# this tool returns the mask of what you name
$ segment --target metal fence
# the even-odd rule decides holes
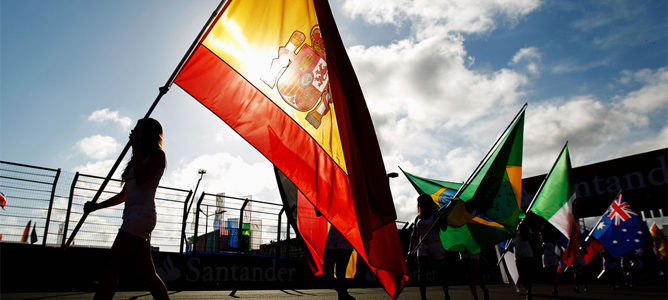
[[[191,198],[192,191],[167,187],[159,186],[156,191],[155,201],[157,213],[157,224],[151,235],[151,245],[167,252],[178,252],[183,220],[183,203]],[[110,247],[122,222],[123,205],[119,205],[96,211],[90,214],[75,237],[73,244],[94,247]],[[61,244],[64,244],[67,238],[82,216],[84,204],[92,199],[105,179],[101,177],[76,173],[72,182],[67,210],[63,219],[56,219],[63,228]],[[100,200],[109,198],[121,191],[122,187],[121,180],[111,179],[100,196]]]
[[[249,196],[230,196],[223,193],[214,194],[203,192],[196,198],[190,190],[159,186],[156,192],[157,223],[151,237],[151,245],[165,252],[231,252],[278,256],[301,257],[304,253],[295,233],[289,225],[282,205],[253,199]],[[7,200],[7,205],[0,212],[0,242],[39,243],[46,246],[62,247],[83,215],[83,205],[92,199],[104,181],[104,177],[75,173],[63,172],[59,169],[52,169],[4,161],[0,161],[0,191]],[[72,242],[75,247],[87,247],[110,248],[122,222],[123,205],[118,205],[90,213]],[[109,198],[122,190],[122,181],[111,178],[100,196],[100,201]],[[408,223],[397,221],[397,226],[405,229]]]
[[[2,241],[30,242],[35,243],[40,242],[46,246],[55,194],[55,189],[61,172],[60,169],[53,169],[31,166],[15,163],[0,161],[0,192],[4,198],[17,202],[11,205],[11,209],[3,207],[0,216],[0,223],[3,227],[0,237]]]
[[[166,252],[206,251],[211,252],[251,252],[261,254],[301,253],[301,248],[289,226],[281,204],[251,200],[251,196],[238,197],[202,192],[198,198],[193,197],[193,191],[163,186],[159,186],[156,192],[157,223],[151,237],[152,246]],[[52,169],[4,161],[0,161],[0,191],[8,203],[0,213],[0,223],[4,225],[0,231],[0,242],[11,242],[40,243],[45,246],[62,247],[83,215],[83,205],[94,197],[105,178],[97,176],[63,172],[59,169]],[[89,247],[110,248],[122,221],[123,204],[92,212],[87,218],[74,239],[73,245],[79,247]],[[100,201],[109,198],[122,190],[122,182],[117,179],[111,179],[101,194]]]
[[[195,217],[191,224],[193,231],[190,242],[194,251],[218,252],[223,251],[248,252],[269,255],[279,255],[282,249],[291,246],[290,241],[296,238],[294,232],[291,233],[282,205],[251,199],[251,196],[239,197],[227,196],[223,194],[212,194],[202,193],[194,207]],[[284,249],[285,253],[289,253],[288,249]]]

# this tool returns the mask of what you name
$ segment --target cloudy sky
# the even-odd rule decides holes
[[[336,21],[361,85],[374,121],[387,171],[398,171],[398,167],[420,176],[464,182],[522,105],[527,102],[523,167],[525,177],[547,172],[567,139],[575,167],[668,146],[668,22],[666,1],[626,1],[452,0],[434,1],[412,0],[331,0]],[[176,1],[1,0],[0,81],[0,155],[2,160],[105,176],[127,141],[130,128],[143,116],[216,4],[218,0]],[[192,190],[198,178],[197,169],[207,169],[199,191],[240,196],[251,195],[257,200],[280,202],[270,163],[210,112],[174,85],[151,115],[163,123],[168,165],[162,184]],[[415,212],[415,192],[403,176],[390,181],[399,220],[411,220]]]

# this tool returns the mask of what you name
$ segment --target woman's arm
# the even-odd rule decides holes
[[[84,204],[84,212],[87,213],[104,208],[117,205],[121,203],[125,202],[127,195],[127,188],[125,185],[121,191],[121,192],[106,200],[99,203],[94,203],[90,201]]]

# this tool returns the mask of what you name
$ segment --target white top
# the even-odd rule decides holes
[[[131,234],[145,239],[149,239],[150,235],[156,224],[155,194],[160,180],[164,172],[164,168],[160,169],[147,181],[142,184],[137,184],[134,174],[134,170],[131,166],[128,173],[128,178],[126,182],[127,194],[125,202],[125,207],[123,211],[123,222],[121,229]],[[148,162],[148,158],[142,162],[145,166]]]

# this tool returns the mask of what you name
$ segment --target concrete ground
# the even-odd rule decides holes
[[[570,284],[561,286],[557,297],[551,297],[551,285],[539,284],[534,289],[534,299],[566,299],[570,300],[577,299],[616,300],[629,299],[634,300],[657,299],[664,300],[668,299],[667,286],[641,286],[630,288],[613,289],[605,285],[592,285],[587,293],[581,292],[577,293]],[[239,290],[234,295],[230,295],[230,291],[171,291],[169,296],[173,299],[233,299],[256,300],[285,299],[337,299],[335,290],[326,289],[305,289],[301,290]],[[94,293],[82,292],[36,293],[25,292],[21,293],[8,293],[0,294],[0,299],[92,299]],[[525,299],[526,295],[517,293],[507,285],[493,285],[488,287],[491,300],[518,300]],[[352,296],[359,300],[376,299],[391,299],[381,288],[354,288],[349,291]],[[474,299],[467,286],[451,286],[450,291],[451,300],[461,300]],[[113,299],[152,299],[150,293],[143,292],[118,292]],[[398,299],[419,299],[419,289],[415,287],[406,287]],[[428,299],[443,299],[443,293],[440,287],[428,287],[427,292]],[[483,299],[482,292],[478,289],[479,299]]]

